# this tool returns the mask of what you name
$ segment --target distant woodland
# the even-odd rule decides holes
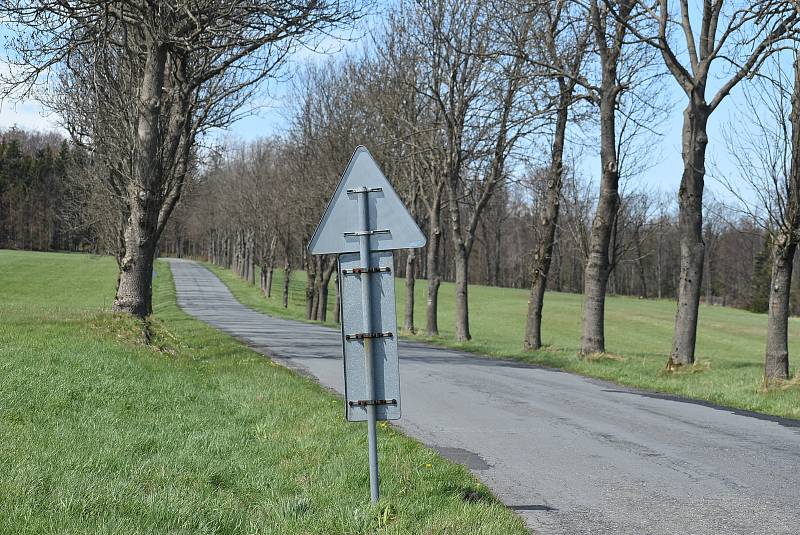
[[[345,146],[317,187],[320,193],[313,199],[302,184],[292,188],[296,196],[290,203],[275,198],[275,206],[283,205],[287,244],[272,242],[269,233],[248,235],[247,230],[257,227],[259,198],[270,195],[263,182],[280,179],[272,157],[290,159],[286,140],[272,139],[224,148],[224,157],[213,158],[190,184],[162,239],[161,250],[166,254],[210,259],[213,241],[236,257],[237,239],[244,243],[252,239],[252,261],[266,269],[283,268],[287,258],[292,269],[315,269],[314,260],[305,254],[305,246],[350,154]],[[0,133],[0,248],[102,252],[111,238],[95,226],[86,203],[77,203],[75,197],[85,193],[81,178],[85,153],[59,134],[34,132],[12,127]],[[674,298],[679,270],[679,239],[674,198],[666,193],[637,192],[623,199],[614,241],[614,258],[609,287],[610,293],[646,298]],[[770,262],[767,233],[750,218],[721,204],[713,204],[706,214],[704,236],[708,249],[703,290],[703,302],[766,312],[769,284]],[[497,191],[478,228],[475,249],[470,261],[470,283],[527,289],[532,281],[529,268],[536,232],[541,177],[533,169],[525,179],[506,183]],[[595,185],[571,175],[565,183],[548,290],[581,293]],[[454,280],[454,267],[449,250],[449,228],[442,224],[442,245],[438,252],[444,281]],[[793,284],[792,314],[800,314],[800,284]],[[425,250],[418,252],[418,278],[427,279]],[[382,162],[390,180],[402,187],[405,177],[392,175],[391,162]],[[398,276],[406,277],[404,252],[396,259]],[[291,224],[288,219],[305,212],[310,215]],[[423,217],[416,217],[426,234],[430,231]],[[84,206],[86,213],[76,213],[76,205]]]
[[[97,241],[91,227],[77,221],[71,198],[78,189],[72,179],[83,154],[59,134],[45,134],[13,128],[0,132],[0,248],[22,249],[43,251],[52,250],[97,250]]]

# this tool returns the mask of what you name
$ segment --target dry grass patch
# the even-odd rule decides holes
[[[779,391],[785,391],[795,389],[800,389],[800,375],[798,375],[790,379],[780,379],[764,380],[758,392],[765,393]]]
[[[666,376],[675,375],[673,376],[690,375],[705,372],[711,370],[711,361],[707,359],[698,359],[690,366],[675,363],[670,359],[666,367],[659,375]]]
[[[607,352],[595,352],[581,356],[582,360],[589,362],[615,361],[619,362],[623,362],[627,361],[627,358],[623,356]]]

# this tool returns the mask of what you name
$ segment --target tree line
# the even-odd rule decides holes
[[[456,340],[469,340],[469,282],[530,288],[526,349],[541,348],[545,288],[584,293],[581,355],[605,351],[604,308],[608,293],[678,298],[670,368],[693,363],[700,300],[770,312],[765,372],[768,379],[788,377],[787,317],[798,305],[791,288],[797,232],[798,158],[797,64],[792,45],[797,14],[793,3],[747,2],[728,12],[721,3],[703,5],[701,12],[672,17],[688,7],[661,0],[654,9],[637,2],[536,2],[418,0],[399,3],[387,16],[383,31],[374,33],[364,50],[308,67],[297,76],[291,123],[286,135],[224,149],[225,156],[198,180],[198,200],[214,199],[221,221],[194,216],[202,211],[188,203],[180,239],[189,239],[200,252],[223,262],[258,263],[269,274],[281,257],[287,274],[296,265],[308,271],[308,317],[314,319],[335,268],[332,259],[309,258],[303,250],[353,146],[368,144],[398,188],[430,240],[424,250],[407,254],[398,264],[398,274],[406,277],[409,295],[406,328],[413,330],[419,322],[427,335],[438,335],[438,293],[442,279],[455,282]],[[772,130],[755,136],[751,150],[765,155],[771,142],[773,169],[739,166],[756,196],[772,183],[761,204],[750,199],[724,204],[704,196],[708,119],[739,83],[770,97]],[[649,191],[636,180],[648,163],[645,149],[667,107],[659,97],[671,77],[686,95],[682,136],[684,167],[678,192]],[[599,148],[600,164],[594,180],[581,176],[579,160],[586,152],[580,133],[587,131]],[[422,321],[413,318],[413,287],[417,277],[427,280],[427,314]],[[733,160],[743,150],[735,138],[716,141],[727,146]],[[715,92],[707,91],[709,76],[720,76],[721,63],[728,66]],[[687,54],[675,52],[677,36],[691,45]],[[734,197],[743,190],[734,179],[729,185]],[[764,114],[754,105],[752,118]],[[699,15],[701,25],[688,23]]]
[[[71,186],[71,173],[85,156],[81,151],[58,134],[26,131],[16,127],[0,132],[0,248],[10,248],[36,250],[96,250],[96,242],[91,227],[74,224],[70,197],[74,190]]]
[[[427,248],[404,256],[399,272],[405,277],[411,297],[418,277],[426,280],[426,318],[417,319],[407,310],[406,327],[438,335],[438,294],[443,279],[455,283],[455,339],[470,340],[469,284],[478,281],[530,289],[525,349],[540,349],[547,288],[580,291],[584,296],[580,355],[605,352],[604,310],[609,292],[677,298],[677,309],[668,369],[693,364],[700,299],[767,309],[769,316],[764,375],[768,381],[788,378],[788,322],[800,212],[800,68],[795,51],[798,10],[795,1],[722,0],[691,7],[687,2],[623,0],[556,1],[466,0],[397,0],[364,40],[362,49],[309,65],[294,75],[290,125],[285,135],[207,151],[198,143],[208,131],[231,124],[248,105],[259,82],[273,76],[292,49],[317,31],[348,25],[360,15],[358,6],[339,2],[279,3],[268,9],[256,3],[204,2],[80,2],[68,10],[59,2],[0,2],[0,12],[19,33],[11,48],[15,77],[6,77],[7,92],[32,91],[45,74],[50,82],[41,98],[62,118],[73,142],[90,150],[86,173],[87,193],[105,191],[83,211],[112,215],[102,227],[121,267],[116,309],[145,317],[150,310],[149,277],[157,245],[166,231],[170,247],[233,267],[253,283],[260,264],[261,284],[269,294],[272,271],[303,268],[308,274],[308,317],[324,315],[328,281],[336,275],[333,258],[309,258],[303,250],[339,174],[356,144],[368,144],[428,235]],[[637,180],[653,159],[648,149],[670,107],[668,83],[680,89],[683,110],[681,182],[677,192],[648,191]],[[743,178],[729,183],[735,201],[723,207],[706,196],[707,144],[726,145]],[[743,89],[754,112],[741,119],[727,139],[709,139],[708,122],[735,88]],[[582,165],[588,152],[599,154],[599,165],[586,175]],[[185,189],[197,192],[179,204]]]
[[[303,249],[309,230],[296,236],[283,234],[283,226],[294,220],[288,202],[256,208],[259,198],[292,200],[283,193],[274,195],[278,180],[286,180],[285,175],[272,175],[273,185],[266,181],[275,170],[274,159],[268,163],[257,155],[267,146],[273,147],[275,159],[292,151],[281,138],[267,138],[251,143],[235,144],[225,149],[226,159],[191,185],[165,232],[161,248],[167,254],[206,258],[226,267],[232,267],[236,254],[229,251],[247,249],[248,262],[257,267],[251,277],[284,268],[288,258],[289,271],[307,268]],[[608,287],[611,294],[647,298],[667,299],[675,297],[679,278],[679,241],[676,206],[665,192],[638,193],[623,198],[611,254],[614,258]],[[769,293],[769,236],[750,218],[723,204],[714,203],[706,215],[703,238],[709,250],[701,300],[708,304],[741,308],[764,314]],[[481,222],[470,267],[470,283],[513,288],[530,288],[533,278],[529,268],[533,255],[540,204],[533,201],[528,188],[504,186]],[[592,184],[569,177],[561,198],[561,211],[555,233],[551,276],[546,286],[550,291],[582,293],[586,245],[592,209]],[[426,249],[419,252],[398,253],[396,271],[399,277],[405,277],[409,254],[417,267],[416,278],[427,279]],[[454,281],[455,266],[447,252],[450,238],[448,228],[444,226],[439,260],[443,281]],[[791,315],[800,315],[800,287],[792,285]],[[334,171],[328,177],[328,193],[332,192],[339,177]],[[313,231],[316,214],[304,225]],[[326,199],[317,199],[320,215]],[[426,221],[418,217],[418,222],[425,229]],[[800,275],[793,271],[793,282]]]

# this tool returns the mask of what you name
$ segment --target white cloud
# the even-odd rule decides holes
[[[52,114],[43,109],[41,105],[34,101],[23,101],[18,103],[4,102],[0,108],[0,129],[6,129],[15,125],[21,128],[29,130],[46,131],[60,131],[61,129],[57,124],[56,117]]]

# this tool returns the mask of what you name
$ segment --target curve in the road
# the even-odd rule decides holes
[[[794,421],[756,416],[699,403],[634,390],[572,374],[458,352],[400,340],[403,416],[398,425],[408,434],[470,468],[508,506],[519,513],[537,533],[726,534],[800,534],[800,430]],[[340,332],[322,326],[270,317],[241,305],[216,276],[195,262],[170,259],[179,305],[188,313],[236,337],[279,362],[313,376],[324,386],[343,392]]]

